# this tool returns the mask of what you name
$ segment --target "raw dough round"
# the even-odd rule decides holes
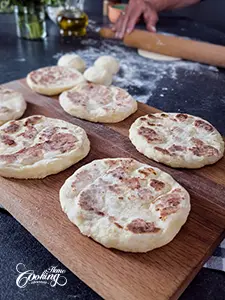
[[[75,54],[64,54],[58,61],[58,66],[61,66],[73,68],[77,70],[82,73],[84,72],[86,68],[86,64],[84,60],[79,56]]]
[[[93,66],[89,68],[84,72],[84,78],[88,81],[97,84],[99,84],[107,86],[111,85],[112,81],[112,74],[107,70],[106,69],[94,66]]]
[[[33,178],[43,178],[51,174],[55,174],[62,171],[84,158],[88,153],[90,149],[90,143],[84,130],[77,126],[62,120],[54,119],[41,116],[30,116],[30,117],[17,121],[11,121],[5,124],[0,127],[0,134],[1,138],[0,143],[0,176],[15,178],[22,178],[26,179]]]
[[[60,197],[61,207],[68,217],[79,229],[81,233],[93,239],[108,248],[115,248],[123,251],[132,252],[146,252],[162,246],[170,242],[176,235],[186,221],[190,210],[190,198],[188,192],[180,185],[168,174],[158,169],[129,158],[117,158],[115,159],[108,159],[96,160],[78,169],[71,177],[67,179],[60,191]]]
[[[170,56],[164,55],[157,53],[147,51],[140,49],[138,49],[138,54],[143,57],[155,60],[162,61],[174,61],[181,60],[181,58]]]
[[[199,168],[209,164],[213,164],[222,158],[224,150],[224,143],[222,138],[218,131],[208,122],[198,117],[181,113],[156,113],[140,117],[133,123],[130,129],[129,134],[130,139],[138,151],[142,153],[149,158],[173,167],[186,168]]]
[[[26,109],[26,102],[22,94],[16,91],[6,88],[0,87],[0,125],[1,125],[11,120],[15,120],[21,117],[24,113]]]
[[[73,89],[65,92],[61,94],[59,98],[60,104],[66,112],[76,117],[94,122],[114,123],[119,122],[123,120],[129,116],[137,110],[137,102],[124,90],[118,87],[112,86],[108,87],[101,85],[90,83],[85,83],[78,85]]]
[[[114,74],[118,73],[120,66],[118,60],[111,56],[101,56],[95,61],[94,65],[97,67],[99,67],[108,70],[111,74],[116,75]]]
[[[71,68],[64,67],[58,66],[52,66],[50,67],[40,68],[40,69],[33,71],[27,75],[27,83],[31,89],[38,93],[46,95],[55,95],[59,94],[64,91],[72,88],[81,82],[84,82],[85,80],[82,74],[76,70]]]

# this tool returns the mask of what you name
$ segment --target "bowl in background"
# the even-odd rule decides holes
[[[125,11],[125,10],[127,6],[127,4],[115,4],[113,5],[109,5],[108,10],[108,17],[111,23],[116,23],[116,22],[120,16],[123,11]]]

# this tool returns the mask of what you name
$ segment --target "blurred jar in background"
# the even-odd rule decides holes
[[[46,30],[45,15],[45,9],[44,5],[35,5],[31,3],[28,6],[18,5],[14,7],[15,19],[16,20],[17,32],[18,37],[34,40],[37,39],[41,39],[45,38],[47,34]]]
[[[62,10],[57,17],[57,22],[59,26],[60,30],[60,34],[63,36],[82,36],[86,35],[86,33],[88,22],[88,15],[83,11],[84,7],[84,0],[67,0],[65,4],[65,9]]]
[[[118,0],[117,1],[107,0],[103,0],[103,16],[108,16],[108,9],[109,5],[121,4],[120,3],[122,2]]]

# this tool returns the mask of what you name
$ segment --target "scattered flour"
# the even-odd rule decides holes
[[[153,92],[159,85],[164,86],[160,89],[164,91],[164,93],[160,95],[161,97],[165,96],[166,91],[171,90],[169,83],[165,88],[163,82],[169,82],[163,79],[168,79],[176,81],[179,85],[179,70],[183,69],[183,73],[190,76],[192,74],[197,73],[199,74],[206,73],[212,76],[216,76],[217,68],[210,66],[202,65],[198,63],[183,61],[166,62],[147,59],[138,55],[137,50],[125,47],[117,41],[111,40],[101,40],[100,42],[95,39],[89,38],[81,41],[81,49],[75,52],[85,60],[88,67],[92,65],[97,58],[102,55],[112,55],[120,61],[120,71],[114,78],[113,84],[126,89],[135,98],[139,101],[145,103],[150,99],[153,94]],[[58,59],[65,53],[58,53],[53,56],[53,58]]]
[[[98,32],[100,29],[99,25],[98,27],[96,21],[92,20],[89,19],[88,30],[92,31],[93,32]]]
[[[21,62],[25,62],[27,60],[24,58],[15,58],[15,61]]]
[[[219,72],[218,68],[217,68],[214,66],[209,66],[209,68],[208,68],[210,71]]]

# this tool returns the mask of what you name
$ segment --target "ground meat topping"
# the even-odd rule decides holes
[[[1,138],[2,142],[6,145],[11,146],[15,146],[16,144],[16,143],[10,136],[6,135],[2,135]]]
[[[152,179],[150,183],[150,187],[151,185],[156,191],[160,191],[165,187],[165,183],[161,181],[154,179]]]
[[[6,133],[13,133],[17,132],[20,127],[19,125],[14,122],[11,122],[10,125],[9,125],[5,128],[2,130]]]
[[[146,222],[142,219],[136,219],[131,222],[131,223],[127,225],[126,229],[136,234],[151,233],[156,233],[161,230],[160,229],[160,228],[155,227],[155,226],[154,222]]]
[[[151,142],[155,142],[156,141],[161,142],[162,140],[160,136],[156,133],[156,131],[150,128],[145,127],[141,126],[138,131],[138,134],[141,135],[146,138],[149,143]]]
[[[196,120],[194,124],[195,127],[206,130],[206,131],[210,132],[214,131],[214,130],[213,126],[212,126],[204,121],[202,120]]]
[[[186,114],[179,113],[181,114],[177,114],[176,117],[179,121],[183,122],[188,119],[188,115]]]
[[[169,215],[175,213],[179,208],[180,203],[183,198],[181,194],[180,193],[181,190],[179,189],[175,189],[170,193],[165,195],[158,198],[153,201],[156,205],[155,207],[156,211],[160,211],[160,216],[163,220],[164,219]]]

